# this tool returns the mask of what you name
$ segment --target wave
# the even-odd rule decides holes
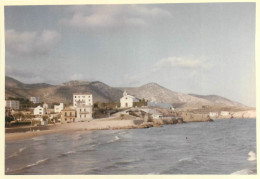
[[[251,151],[247,154],[251,157],[248,158],[248,161],[256,161],[256,156],[255,152]]]
[[[187,157],[185,158],[180,159],[177,161],[182,162],[198,162],[198,160],[192,157]]]
[[[17,168],[19,169],[9,170],[9,168],[6,168],[8,169],[4,172],[7,174],[15,174],[16,172],[24,170],[35,166],[43,163],[49,160],[49,158],[44,158],[46,159],[42,159],[35,162],[27,165],[25,167]]]
[[[60,157],[68,156],[68,155],[76,153],[76,151],[70,151],[63,153],[57,156]]]
[[[5,158],[8,159],[18,156],[18,154],[25,150],[26,148],[27,147],[23,147],[21,148],[17,151]]]
[[[115,136],[114,139],[111,140],[106,143],[112,143],[120,140],[121,139],[117,136]]]
[[[72,154],[77,152],[75,151],[69,151],[64,154]]]
[[[128,159],[130,160],[126,160],[115,162],[115,165],[125,165],[139,161],[141,160],[139,159]]]
[[[240,170],[233,173],[230,174],[232,175],[252,175],[257,174],[257,170],[255,169],[242,169],[244,170]]]

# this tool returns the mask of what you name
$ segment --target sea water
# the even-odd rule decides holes
[[[25,175],[38,174],[79,174],[83,175],[94,174],[233,174],[256,174],[256,160],[251,159],[256,152],[256,119],[229,119],[227,120],[219,120],[212,122],[189,123],[173,125],[167,125],[156,128],[120,130],[84,131],[72,132],[46,135],[24,140],[7,142],[5,146],[5,174],[21,174]],[[250,161],[248,153],[252,154]]]

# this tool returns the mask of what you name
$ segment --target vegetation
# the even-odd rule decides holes
[[[144,99],[140,100],[138,101],[140,102],[134,102],[133,105],[134,107],[138,107],[147,106],[148,101],[147,101]]]
[[[93,116],[94,118],[98,118],[109,117],[110,115],[115,113],[119,111],[120,103],[118,102],[111,102],[105,103],[95,102],[93,105],[93,112],[94,110]]]
[[[5,126],[9,126],[11,121],[15,121],[14,120],[13,116],[5,116]]]

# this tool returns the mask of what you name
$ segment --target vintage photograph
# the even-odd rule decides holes
[[[149,175],[203,174],[216,175],[257,175],[256,126],[256,98],[255,53],[256,3],[163,3],[161,4],[107,4],[4,6],[5,38],[5,175]]]

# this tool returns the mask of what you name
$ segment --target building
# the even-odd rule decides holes
[[[62,110],[61,111],[61,123],[75,122],[76,120],[76,110],[71,108],[66,108]]]
[[[120,104],[121,108],[124,108],[133,107],[133,103],[135,102],[139,102],[139,99],[135,98],[134,96],[128,95],[126,91],[124,91],[123,96],[120,100]]]
[[[64,104],[62,103],[58,104],[60,105],[54,105],[54,112],[56,113],[60,113],[64,108]]]
[[[16,100],[6,100],[5,103],[5,107],[12,109],[19,110],[20,106],[20,102]]]
[[[93,98],[91,93],[73,93],[73,107],[75,107],[75,108],[80,105],[92,106],[93,104]]]
[[[41,116],[47,114],[46,108],[40,107],[42,106],[36,106],[38,107],[34,108],[34,115],[38,115]]]
[[[92,119],[92,106],[79,106],[76,108],[77,116],[77,121],[84,121]]]
[[[84,121],[91,120],[92,118],[92,112],[93,98],[91,93],[73,93],[73,106],[76,111],[76,121]]]
[[[33,103],[35,104],[40,103],[40,97],[30,97],[30,99],[29,100]]]
[[[226,111],[221,111],[220,115],[222,116],[226,116],[230,115],[230,112]]]
[[[218,117],[218,112],[210,112],[209,115],[210,118],[213,119]]]

